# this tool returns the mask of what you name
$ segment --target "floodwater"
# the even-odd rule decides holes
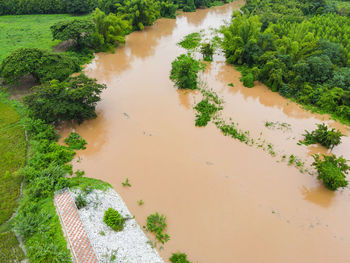
[[[258,83],[253,89],[244,88],[239,80],[240,74],[231,66],[225,65],[223,56],[217,55],[201,78],[225,100],[223,116],[239,123],[240,129],[249,130],[253,138],[260,136],[273,145],[278,157],[271,157],[266,151],[246,145],[223,135],[212,123],[203,128],[194,127],[195,113],[192,106],[201,99],[199,92],[178,91],[169,79],[171,63],[178,55],[186,51],[175,44],[187,34],[223,24],[223,20],[229,20],[233,9],[243,5],[241,0],[224,6],[180,15],[176,20],[160,19],[154,25],[141,32],[135,32],[128,36],[125,47],[117,48],[115,54],[97,54],[93,62],[86,67],[85,73],[108,86],[98,106],[98,119],[84,122],[81,126],[67,127],[61,131],[64,136],[73,128],[88,141],[87,149],[79,152],[73,168],[85,170],[87,176],[101,179],[110,183],[123,198],[140,225],[145,225],[147,215],[157,211],[167,216],[168,227],[167,232],[172,239],[159,252],[166,262],[172,252],[181,251],[187,253],[191,261],[203,263],[229,262],[252,263],[331,263],[348,263],[350,259],[350,188],[334,192],[325,189],[314,175],[299,172],[296,168],[279,161],[282,154],[294,154],[306,161],[306,166],[312,161],[311,154],[328,152],[321,146],[300,146],[296,144],[306,128],[310,130],[324,120],[328,125],[341,129],[343,133],[350,135],[348,128],[325,117],[304,110]],[[342,144],[334,148],[333,152],[350,159],[350,137],[344,137]],[[291,124],[289,129],[269,129],[265,127],[265,121]],[[124,188],[121,184],[128,177],[132,187]],[[144,202],[143,207],[136,204],[141,198]]]

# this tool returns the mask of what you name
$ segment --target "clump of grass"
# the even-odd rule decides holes
[[[87,144],[86,140],[81,137],[78,133],[72,132],[71,132],[69,136],[64,140],[65,142],[69,147],[71,149],[75,150],[86,149],[85,145]]]
[[[275,129],[285,131],[291,130],[291,125],[285,122],[278,122],[280,121],[272,122],[266,121],[265,123],[265,127],[269,129]]]
[[[192,263],[187,259],[187,255],[184,253],[173,253],[171,257],[169,258],[170,262],[175,263]]]
[[[80,194],[75,198],[75,203],[78,209],[80,209],[86,206],[87,204],[86,195],[83,195],[82,193],[78,193]]]
[[[122,186],[127,187],[131,187],[131,185],[128,178],[126,178],[125,182],[122,182]]]
[[[198,47],[200,45],[201,37],[200,33],[196,32],[188,35],[180,42],[177,44],[184,48],[189,50]]]
[[[142,206],[144,203],[144,201],[142,200],[140,200],[137,202],[139,206]]]
[[[222,107],[219,107],[209,102],[208,99],[203,99],[202,101],[197,104],[194,108],[196,111],[197,109],[198,114],[196,114],[196,118],[195,125],[201,127],[206,126],[211,119],[214,114],[218,111],[222,109]]]
[[[147,218],[147,220],[146,229],[156,235],[157,240],[163,244],[169,240],[170,238],[168,234],[164,233],[164,231],[167,226],[166,221],[166,217],[163,215],[159,215],[158,212],[157,213],[149,215]]]
[[[227,124],[222,120],[220,120],[215,122],[216,126],[220,129],[225,136],[231,136],[231,137],[247,144],[248,144],[250,140],[247,132],[244,132],[236,128],[236,124],[232,122]]]
[[[113,230],[118,231],[122,231],[124,228],[125,221],[126,219],[122,217],[122,215],[116,210],[112,208],[109,208],[105,211],[103,221],[105,222],[107,226],[111,227]]]

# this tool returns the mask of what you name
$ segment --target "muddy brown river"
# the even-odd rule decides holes
[[[181,15],[174,19],[160,19],[153,26],[128,35],[125,47],[117,48],[115,54],[97,54],[92,63],[86,66],[85,73],[108,86],[98,106],[98,118],[84,123],[80,126],[66,127],[61,133],[66,136],[73,128],[89,142],[87,149],[79,152],[73,168],[85,170],[87,176],[101,179],[110,183],[123,198],[140,225],[145,225],[147,215],[157,211],[167,216],[168,227],[167,231],[171,238],[159,252],[166,262],[172,252],[181,251],[187,253],[191,261],[203,263],[228,263],[232,262],[249,263],[348,263],[350,259],[350,188],[334,192],[325,189],[315,176],[304,173],[280,160],[281,155],[295,154],[306,162],[307,167],[312,160],[311,154],[328,152],[322,146],[300,146],[296,144],[306,129],[311,130],[315,128],[315,124],[323,121],[350,136],[349,128],[324,116],[310,113],[258,83],[251,89],[243,87],[239,79],[241,75],[232,66],[226,65],[221,55],[216,55],[214,60],[201,77],[224,101],[223,116],[237,122],[242,130],[249,130],[253,138],[261,137],[274,145],[277,156],[273,157],[265,151],[224,136],[212,123],[203,128],[194,127],[195,113],[192,106],[201,99],[199,92],[179,92],[169,79],[171,63],[177,56],[186,51],[176,44],[187,34],[218,27],[231,18],[232,10],[244,4],[242,0],[223,6]],[[350,137],[344,137],[342,144],[334,148],[333,152],[350,159]],[[290,124],[289,129],[265,128],[265,121]],[[132,187],[126,189],[121,184],[128,177]],[[141,198],[144,202],[143,207],[136,204]]]

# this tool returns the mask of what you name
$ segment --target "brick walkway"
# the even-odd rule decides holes
[[[87,234],[84,229],[81,221],[75,204],[72,196],[68,188],[55,195],[54,200],[61,222],[62,227],[65,233],[73,256],[76,263],[98,263],[98,260],[89,240]]]

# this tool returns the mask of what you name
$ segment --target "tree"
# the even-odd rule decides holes
[[[214,49],[212,44],[208,43],[203,43],[205,44],[202,44],[201,48],[201,52],[203,56],[203,59],[206,61],[212,61],[213,59]]]
[[[63,21],[56,23],[50,27],[54,39],[63,41],[68,40],[73,40],[78,50],[88,45],[91,35],[95,30],[95,26],[93,22],[89,20],[80,20],[76,19],[71,21]]]
[[[338,158],[334,155],[329,156],[323,155],[323,160],[321,160],[320,156],[317,154],[312,157],[314,157],[314,161],[312,165],[317,169],[318,175],[318,179],[322,181],[327,188],[334,191],[341,187],[345,187],[349,184],[346,180],[346,175],[350,169],[350,166],[347,165],[347,160],[342,157]]]
[[[66,9],[68,13],[74,14],[76,15],[89,13],[91,11],[92,7],[89,0],[66,0]]]
[[[78,76],[69,78],[67,81],[61,82],[54,80],[37,87],[34,89],[34,93],[25,97],[24,102],[35,117],[43,120],[49,123],[54,123],[58,124],[60,121],[69,120],[75,120],[79,123],[87,119],[95,118],[97,116],[95,112],[96,103],[100,100],[100,94],[106,86],[102,85],[96,83],[96,80],[88,78],[83,73]]]
[[[125,34],[130,30],[130,26],[128,22],[121,17],[111,13],[107,15],[103,12],[97,8],[93,14],[93,20],[95,24],[96,28],[96,32],[94,32],[92,36],[93,40],[93,44],[96,49],[104,51],[109,50],[113,50],[116,46],[125,42]]]
[[[134,30],[142,30],[145,26],[149,26],[154,23],[156,19],[160,17],[160,3],[153,0],[127,0],[122,3],[116,4],[117,8],[117,12],[124,15],[129,19]]]
[[[52,53],[47,51],[36,48],[21,48],[16,50],[3,60],[0,66],[0,76],[4,78],[6,82],[10,83],[18,80],[25,75],[30,74],[41,83],[54,79],[56,79],[61,81],[65,79],[70,75],[80,69],[79,64],[71,58],[63,54]]]
[[[178,56],[172,63],[172,67],[171,71],[170,78],[175,84],[178,88],[183,89],[191,89],[193,90],[197,88],[198,83],[197,79],[197,75],[201,68],[201,66],[200,62],[191,57],[188,53],[188,55],[181,54],[183,55]]]

